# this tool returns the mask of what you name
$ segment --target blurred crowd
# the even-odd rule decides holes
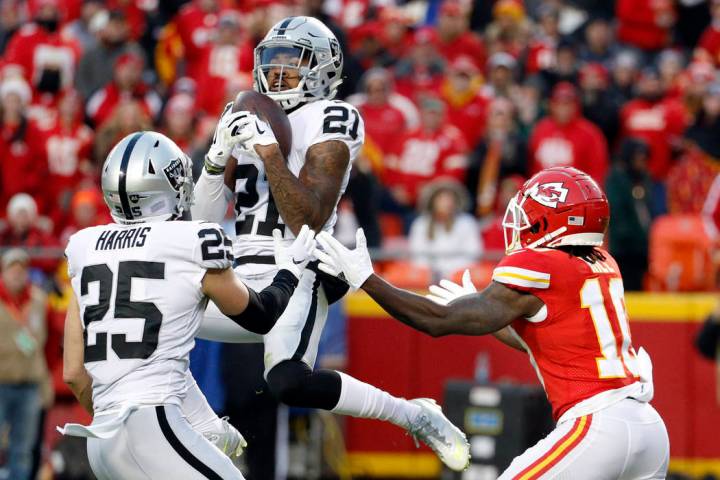
[[[6,348],[31,365],[44,343],[47,369],[0,372],[0,389],[32,386],[0,395],[0,399],[50,406],[52,391],[60,398],[71,398],[62,382],[60,341],[64,311],[70,290],[61,253],[68,237],[81,228],[110,221],[98,184],[101,165],[114,144],[131,131],[153,129],[165,133],[189,153],[199,174],[219,112],[239,91],[252,88],[253,49],[274,22],[290,14],[320,17],[337,36],[345,54],[345,79],[338,96],[357,106],[365,121],[366,141],[342,203],[337,236],[352,238],[355,225],[363,226],[385,276],[404,285],[422,287],[441,276],[455,276],[467,267],[482,283],[504,250],[502,222],[505,205],[525,179],[543,168],[572,165],[586,171],[608,191],[612,216],[607,244],[622,268],[627,290],[711,290],[716,287],[717,246],[720,212],[720,0],[409,0],[3,0],[0,4],[0,245],[2,264],[0,320],[18,331]]]

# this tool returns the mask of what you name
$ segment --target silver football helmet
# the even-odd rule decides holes
[[[303,16],[294,16],[286,18],[274,25],[255,49],[255,58],[253,74],[255,90],[268,96],[280,104],[283,109],[290,109],[302,103],[322,99],[332,99],[336,95],[338,86],[342,83],[343,56],[338,41],[329,28],[316,18]],[[289,69],[299,71],[300,81],[296,88],[282,90],[282,79]],[[279,78],[271,86],[267,74],[274,69],[279,69]]]
[[[171,139],[157,132],[142,131],[130,134],[121,140],[110,152],[103,166],[101,183],[104,197],[115,222],[125,224],[155,221],[173,220],[181,217],[184,211],[188,211],[193,199],[192,161]]]

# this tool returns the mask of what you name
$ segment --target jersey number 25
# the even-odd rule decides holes
[[[120,359],[147,359],[157,349],[159,333],[163,315],[154,303],[131,301],[131,278],[158,279],[165,279],[165,264],[161,262],[137,261],[119,261],[114,312],[113,319],[145,319],[141,341],[135,342],[128,342],[125,334],[110,334],[110,346]],[[94,345],[88,344],[88,326],[93,322],[102,321],[110,307],[110,299],[112,291],[113,273],[106,263],[83,267],[81,278],[81,296],[88,295],[90,283],[98,282],[98,304],[86,306],[83,316],[85,345],[84,354],[85,363],[107,360],[108,332],[96,332]]]

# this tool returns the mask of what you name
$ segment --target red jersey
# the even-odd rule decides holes
[[[440,177],[450,177],[462,182],[464,180],[467,163],[466,155],[467,149],[462,133],[451,125],[447,125],[432,133],[428,133],[420,129],[405,135],[397,144],[394,155],[388,155],[382,175],[383,183],[386,187],[404,189],[412,205],[416,202],[419,192],[426,183]]]
[[[714,64],[716,65],[720,64],[720,28],[712,23],[704,31],[698,43],[698,47],[706,52]]]
[[[681,103],[677,100],[669,99],[654,103],[641,99],[636,99],[630,101],[623,106],[620,113],[621,128],[623,137],[636,137],[646,141],[649,147],[650,153],[648,168],[654,180],[664,180],[671,165],[671,142],[682,135],[687,125],[686,113]]]
[[[462,97],[454,93],[449,87],[448,83],[444,83],[440,89],[440,95],[447,105],[447,120],[462,132],[467,144],[470,148],[474,148],[480,141],[485,132],[487,113],[489,101],[487,97],[482,95],[478,92]]]
[[[220,115],[224,106],[224,101],[227,96],[227,82],[244,78],[248,89],[252,85],[253,53],[252,45],[247,41],[239,41],[237,45],[216,45],[205,51],[203,60],[204,66],[201,70],[201,76],[197,79],[197,94],[196,105],[198,109],[210,115]]]
[[[35,24],[31,23],[20,28],[12,37],[4,53],[2,60],[3,67],[8,69],[19,68],[24,77],[35,90],[43,79],[42,75],[45,70],[59,73],[59,90],[74,85],[74,75],[78,62],[81,49],[78,42],[62,33],[50,33]]]
[[[607,144],[602,132],[593,124],[582,117],[578,117],[564,125],[560,125],[550,117],[546,117],[537,123],[532,133],[529,144],[530,176],[544,169],[557,166],[567,166],[577,168],[587,173],[603,186],[609,163]]]
[[[606,259],[592,264],[558,249],[522,249],[503,258],[493,272],[493,280],[515,290],[532,293],[546,304],[534,317],[515,320],[510,326],[523,341],[552,407],[555,421],[576,404],[606,391],[619,389],[633,384],[639,379],[636,355],[632,344],[625,304],[622,278],[615,260],[604,250],[599,249]]]
[[[212,40],[217,28],[220,12],[205,12],[198,6],[198,2],[192,2],[182,7],[178,14],[163,29],[156,51],[156,68],[161,79],[169,85],[175,79],[175,63],[181,59],[186,62],[185,69],[186,76],[196,80],[201,77],[206,53],[212,46]]]
[[[619,0],[616,4],[616,14],[618,21],[617,39],[623,42],[644,50],[655,50],[663,48],[670,42],[672,25],[662,26],[658,24],[658,20],[664,16],[675,17],[675,12],[672,0]]]
[[[43,187],[47,174],[47,165],[42,144],[36,139],[43,138],[44,134],[33,121],[29,121],[23,125],[0,125],[0,178],[0,214],[4,213],[9,199],[17,193],[25,192],[33,196],[38,204],[38,209],[41,214],[46,213]]]
[[[162,101],[158,94],[146,85],[141,83],[137,85],[132,91],[121,91],[115,83],[111,83],[102,89],[95,92],[89,99],[86,106],[86,111],[87,115],[98,129],[107,119],[111,118],[116,108],[121,102],[129,100],[137,101],[150,118],[156,118],[162,106]]]
[[[371,138],[383,153],[391,152],[396,147],[398,136],[416,128],[419,123],[419,113],[413,103],[406,97],[396,94],[391,95],[388,102],[382,105],[367,104],[366,96],[362,95],[353,96],[356,100],[350,100],[358,109],[366,125],[365,131],[366,137]]]
[[[45,134],[44,152],[46,157],[49,176],[45,185],[45,196],[50,209],[49,214],[54,221],[56,229],[61,228],[61,221],[64,214],[63,208],[67,208],[71,196],[85,177],[81,169],[81,165],[84,161],[89,164],[92,157],[93,137],[93,131],[80,121],[68,129],[58,123],[56,126]]]
[[[445,42],[440,39],[437,40],[436,45],[439,54],[445,59],[447,63],[452,63],[457,57],[464,56],[470,57],[478,66],[484,67],[486,59],[485,49],[481,39],[476,33],[468,31],[462,34],[453,40]]]

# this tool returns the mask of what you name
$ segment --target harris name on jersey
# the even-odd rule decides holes
[[[151,231],[151,226],[138,226],[140,227],[129,228],[125,230],[118,230],[114,228],[103,231],[98,237],[95,246],[95,250],[110,250],[132,248],[144,246],[147,238],[147,234]]]

